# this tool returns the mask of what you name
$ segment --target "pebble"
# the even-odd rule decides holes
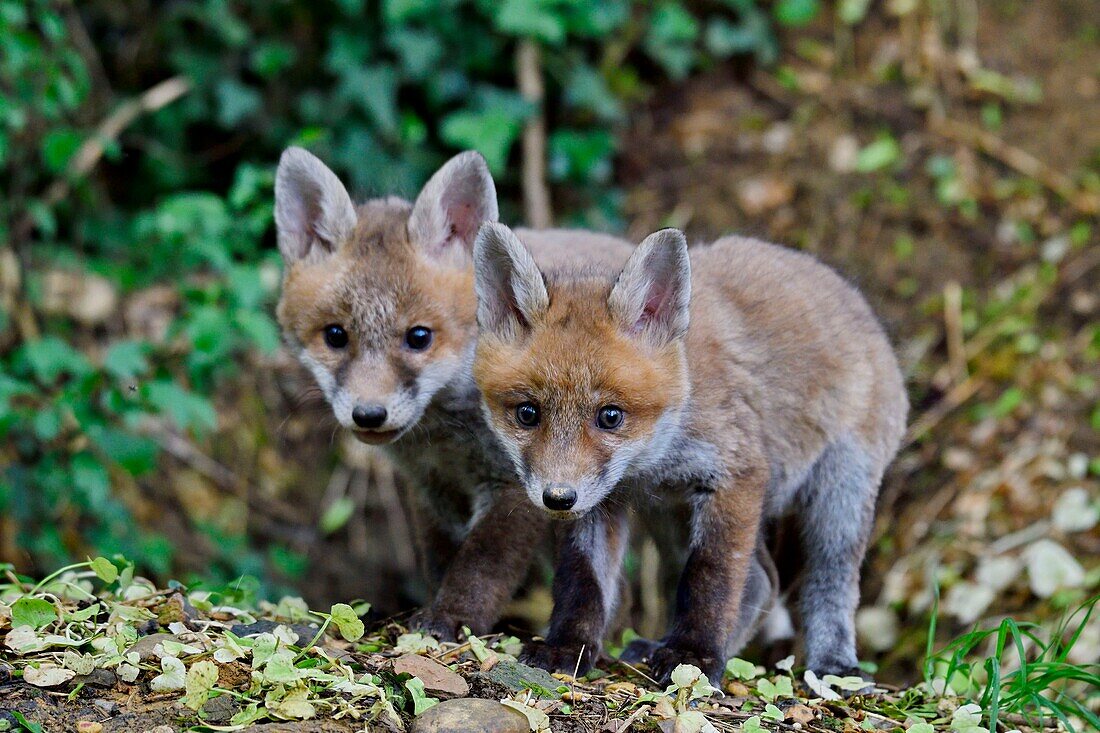
[[[493,700],[470,698],[461,698],[441,702],[431,707],[414,720],[413,733],[529,733],[529,725],[525,716]]]
[[[132,645],[127,649],[127,653],[137,652],[141,661],[148,661],[157,659],[158,657],[154,650],[157,645],[167,640],[178,641],[176,635],[167,633],[155,633],[140,638]]]
[[[532,689],[531,685],[536,685],[550,692],[555,699],[560,698],[560,694],[555,691],[562,684],[546,671],[519,662],[507,661],[501,661],[495,667],[481,676],[514,692]]]

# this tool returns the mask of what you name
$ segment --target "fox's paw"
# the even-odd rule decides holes
[[[443,642],[456,642],[461,638],[463,622],[450,614],[437,611],[431,608],[425,608],[414,613],[409,622],[410,629],[429,635]]]
[[[654,652],[662,646],[660,641],[652,640],[639,637],[628,643],[619,656],[619,660],[631,664],[647,664]]]
[[[720,684],[723,671],[723,665],[720,654],[703,652],[697,650],[679,647],[667,644],[663,644],[652,652],[647,663],[655,680],[662,686],[670,684],[672,672],[681,664],[694,665],[704,672],[715,685]]]
[[[541,668],[551,672],[562,672],[572,675],[576,669],[577,675],[584,675],[592,668],[598,655],[599,650],[597,645],[565,644],[559,645],[551,644],[545,641],[532,641],[524,644],[523,652],[520,657],[520,661],[531,666]]]

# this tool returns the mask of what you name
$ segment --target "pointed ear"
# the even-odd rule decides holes
[[[409,221],[409,234],[413,243],[432,255],[450,255],[456,245],[467,253],[471,251],[480,226],[485,222],[496,222],[498,218],[498,206],[494,182],[483,157],[475,151],[466,151],[454,157],[442,166],[425,185],[415,202]]]
[[[477,317],[479,328],[505,339],[515,339],[544,314],[549,306],[549,298],[542,275],[528,249],[506,225],[487,223],[481,227],[474,246],[475,288],[478,299]]]
[[[663,229],[652,234],[644,240],[631,255],[619,276],[608,298],[608,305],[613,316],[627,333],[639,335],[655,346],[665,345],[683,336],[688,330],[691,283],[689,260],[685,235],[677,229]]]
[[[275,217],[279,250],[288,264],[306,256],[333,252],[351,233],[357,223],[357,216],[351,198],[335,174],[316,157],[302,148],[290,147],[282,154],[277,171],[275,185]]]

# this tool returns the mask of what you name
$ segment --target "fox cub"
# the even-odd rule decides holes
[[[484,422],[471,372],[476,333],[472,246],[480,224],[498,219],[496,190],[484,160],[473,151],[458,155],[437,171],[412,204],[395,197],[372,199],[357,208],[335,174],[305,149],[290,148],[282,155],[276,175],[275,212],[279,248],[286,266],[277,314],[287,345],[311,372],[331,405],[336,420],[364,443],[383,446],[411,487],[419,491],[427,515],[420,550],[427,572],[438,589],[432,604],[418,616],[418,626],[441,637],[454,638],[464,625],[479,633],[488,631],[526,573],[531,555],[548,528],[548,519],[525,500],[510,465]],[[524,233],[542,265],[579,260],[618,268],[633,250],[628,243],[608,236],[550,230]]]
[[[622,268],[541,269],[520,237],[503,225],[486,224],[474,245],[480,335],[473,369],[487,419],[512,462],[530,501],[552,517],[571,520],[559,552],[553,594],[555,605],[547,640],[528,654],[533,663],[571,671],[583,649],[582,672],[596,657],[615,603],[631,498],[647,503],[687,501],[691,509],[690,545],[679,585],[671,628],[660,642],[638,640],[626,650],[626,658],[645,662],[665,681],[678,663],[692,663],[717,680],[726,661],[745,641],[772,597],[774,580],[759,549],[768,525],[789,514],[799,527],[804,561],[800,606],[807,666],[818,673],[850,674],[857,666],[854,632],[859,576],[881,476],[899,447],[908,408],[903,381],[889,341],[859,292],[809,255],[758,241],[731,236],[689,251],[681,231],[661,230],[644,239]]]

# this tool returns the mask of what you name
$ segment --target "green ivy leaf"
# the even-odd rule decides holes
[[[560,44],[565,39],[565,21],[555,10],[553,1],[539,0],[505,0],[496,13],[495,22],[497,29],[505,33],[522,37],[530,37],[554,45]]]
[[[778,0],[773,11],[776,19],[781,25],[796,27],[805,25],[813,21],[820,11],[820,0]]]
[[[262,105],[262,96],[258,90],[244,84],[237,79],[227,78],[219,82],[214,90],[218,105],[218,121],[224,128],[232,128],[237,126],[247,118],[257,113]]]
[[[209,694],[216,684],[218,679],[218,668],[216,664],[208,660],[202,660],[194,664],[187,670],[185,680],[185,694],[181,700],[184,705],[193,710],[197,711],[203,707],[209,698]]]
[[[117,567],[106,558],[101,556],[89,560],[91,568],[99,579],[108,584],[112,583],[117,580],[119,575]]]
[[[747,719],[742,724],[741,729],[742,733],[766,733],[761,724],[761,717],[754,715]]]
[[[793,687],[791,677],[778,677],[775,682],[765,679],[761,679],[757,684],[757,691],[760,697],[768,702],[772,702],[781,697],[787,698],[794,696]]]
[[[68,373],[80,376],[91,371],[91,366],[85,357],[59,338],[52,336],[46,336],[40,339],[28,342],[23,348],[22,353],[36,379],[45,384],[51,384],[62,374]]]
[[[29,733],[43,733],[43,728],[39,723],[33,722],[27,719],[23,714],[18,711],[13,710],[11,713],[13,717],[22,728]]]
[[[671,77],[677,79],[685,77],[695,62],[697,54],[693,44],[699,34],[698,20],[678,2],[663,2],[655,8],[650,18],[649,28],[644,44],[646,52],[664,67]]]
[[[477,150],[484,156],[493,175],[501,175],[505,168],[508,154],[522,127],[522,120],[507,112],[491,108],[478,111],[461,111],[453,113],[443,120],[440,131],[442,138],[449,144],[459,148],[472,148]]]
[[[104,370],[120,380],[129,380],[148,371],[150,367],[146,356],[149,350],[149,345],[143,342],[133,340],[117,341],[109,347],[104,357],[103,364]]]
[[[411,694],[414,708],[414,715],[418,716],[426,710],[437,704],[439,700],[435,698],[429,697],[426,693],[423,681],[414,676],[405,682],[405,686]]]
[[[146,473],[154,468],[160,447],[155,441],[102,425],[89,425],[87,429],[88,436],[104,453],[130,473],[136,476]]]
[[[234,315],[237,325],[259,350],[267,354],[272,354],[278,349],[281,338],[279,328],[267,314],[258,310],[240,310]]]
[[[212,430],[217,424],[217,413],[208,399],[185,389],[174,382],[161,380],[145,385],[144,392],[147,399],[158,411],[169,415],[181,430],[195,429],[200,430]]]
[[[42,155],[46,168],[52,173],[60,173],[64,171],[73,155],[82,143],[82,137],[78,132],[68,129],[57,129],[46,134],[43,139],[42,146]]]
[[[726,662],[726,670],[732,677],[742,680],[750,680],[756,677],[758,674],[756,665],[751,662],[735,657]]]
[[[902,156],[901,148],[895,139],[889,136],[883,136],[861,149],[857,156],[855,168],[858,172],[868,173],[880,170],[894,165]]]
[[[355,508],[355,504],[353,500],[347,497],[339,497],[325,510],[321,517],[319,522],[321,531],[326,535],[332,534],[344,526],[351,517]]]
[[[330,614],[342,637],[349,642],[358,641],[365,634],[365,627],[353,608],[345,603],[337,603],[331,607]]]
[[[842,22],[849,25],[856,25],[863,21],[867,14],[871,0],[840,0],[837,11],[838,15]]]
[[[13,629],[22,626],[29,626],[35,629],[39,629],[57,620],[58,614],[56,607],[50,602],[40,598],[24,597],[14,602],[11,607],[11,625]]]

